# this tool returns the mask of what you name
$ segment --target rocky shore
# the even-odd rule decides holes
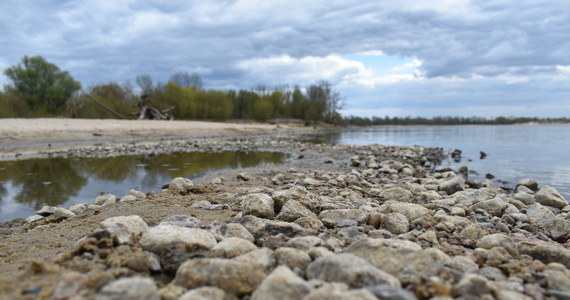
[[[293,158],[283,166],[227,171],[194,180],[175,178],[160,191],[125,191],[125,195],[102,195],[92,202],[68,208],[45,207],[29,219],[3,223],[0,233],[1,247],[0,294],[12,299],[397,299],[570,299],[570,205],[556,190],[530,179],[521,180],[512,194],[487,182],[465,181],[460,171],[440,167],[439,163],[446,157],[442,149],[421,147],[324,145],[299,142],[295,136],[274,136],[227,139],[201,139],[189,141],[169,141],[165,147],[199,150],[240,149],[269,149],[290,153]],[[136,151],[124,146],[111,146],[110,151]]]

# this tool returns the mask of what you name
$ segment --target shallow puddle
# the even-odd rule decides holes
[[[162,185],[177,177],[195,178],[223,170],[261,166],[283,163],[286,158],[286,154],[275,152],[245,152],[223,151],[221,152],[181,152],[162,154],[129,155],[103,158],[47,158],[10,161],[0,161],[0,222],[6,221],[19,217],[28,217],[43,205],[58,206],[68,208],[75,203],[90,203],[102,192],[112,193],[119,197],[124,196],[131,188],[145,192],[160,189]]]

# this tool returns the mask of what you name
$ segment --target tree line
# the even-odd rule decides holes
[[[342,104],[342,99],[339,93],[333,90],[332,85],[326,81],[321,81],[304,88],[297,86],[291,88],[286,86],[270,89],[263,86],[248,90],[227,90],[204,89],[202,80],[197,73],[180,72],[173,74],[166,83],[156,82],[148,75],[139,75],[135,77],[136,88],[132,84],[112,82],[90,86],[81,90],[81,84],[73,79],[69,73],[48,62],[41,56],[29,57],[25,56],[19,64],[6,69],[4,73],[13,83],[4,87],[4,91],[0,92],[0,117],[40,117],[63,116],[75,118],[117,118],[118,115],[133,119],[141,105],[150,105],[160,110],[173,107],[172,113],[176,119],[187,120],[211,120],[248,119],[263,121],[278,118],[300,119],[309,124],[321,122],[331,123],[340,120],[339,110]]]
[[[476,117],[451,117],[439,116],[430,118],[420,117],[396,117],[385,116],[384,118],[378,117],[364,117],[351,116],[342,118],[341,122],[336,125],[351,126],[371,126],[394,125],[507,125],[533,123],[541,124],[564,123],[570,123],[570,118],[565,117],[555,118],[521,117],[505,117],[503,116],[490,118]]]

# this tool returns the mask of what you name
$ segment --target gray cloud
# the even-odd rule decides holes
[[[561,75],[557,66],[570,65],[570,44],[566,41],[570,28],[570,4],[566,1],[482,1],[415,1],[411,0],[385,1],[148,1],[22,1],[9,0],[0,2],[0,43],[3,53],[0,63],[2,68],[17,63],[23,55],[40,55],[69,71],[85,84],[131,80],[138,74],[149,74],[157,80],[166,80],[170,74],[184,70],[199,71],[208,87],[249,88],[261,83],[281,82],[295,84],[295,78],[307,79],[298,75],[307,70],[293,64],[290,70],[281,65],[276,73],[267,68],[263,77],[243,64],[287,55],[296,60],[307,61],[307,57],[326,57],[332,54],[341,55],[380,49],[388,55],[416,58],[422,61],[421,69],[428,82],[410,82],[397,84],[389,88],[403,92],[398,97],[411,97],[414,93],[400,88],[408,87],[440,91],[451,89],[460,94],[474,82],[429,81],[434,78],[469,78],[488,77],[504,82],[506,77],[516,77],[521,81],[546,83],[544,77]],[[475,82],[479,89],[510,93],[513,85],[486,81]],[[542,90],[555,98],[568,97],[567,91],[560,94],[558,83],[550,83],[549,89]],[[331,81],[338,81],[349,72],[363,72],[353,65],[345,70],[339,70]],[[518,90],[530,89],[529,85],[523,85]],[[431,104],[438,103],[436,94]],[[446,100],[447,94],[438,95]],[[568,83],[568,75],[563,82]]]

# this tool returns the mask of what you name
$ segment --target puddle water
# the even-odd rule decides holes
[[[176,177],[195,178],[223,170],[259,166],[264,166],[283,163],[287,157],[285,153],[271,152],[245,152],[224,151],[220,152],[180,152],[164,154],[146,154],[99,158],[47,158],[10,161],[0,161],[0,222],[6,221],[19,217],[28,217],[43,205],[58,206],[68,208],[75,203],[90,203],[102,192],[112,193],[119,197],[124,196],[131,188],[146,192],[152,190],[159,190],[163,184]]]

